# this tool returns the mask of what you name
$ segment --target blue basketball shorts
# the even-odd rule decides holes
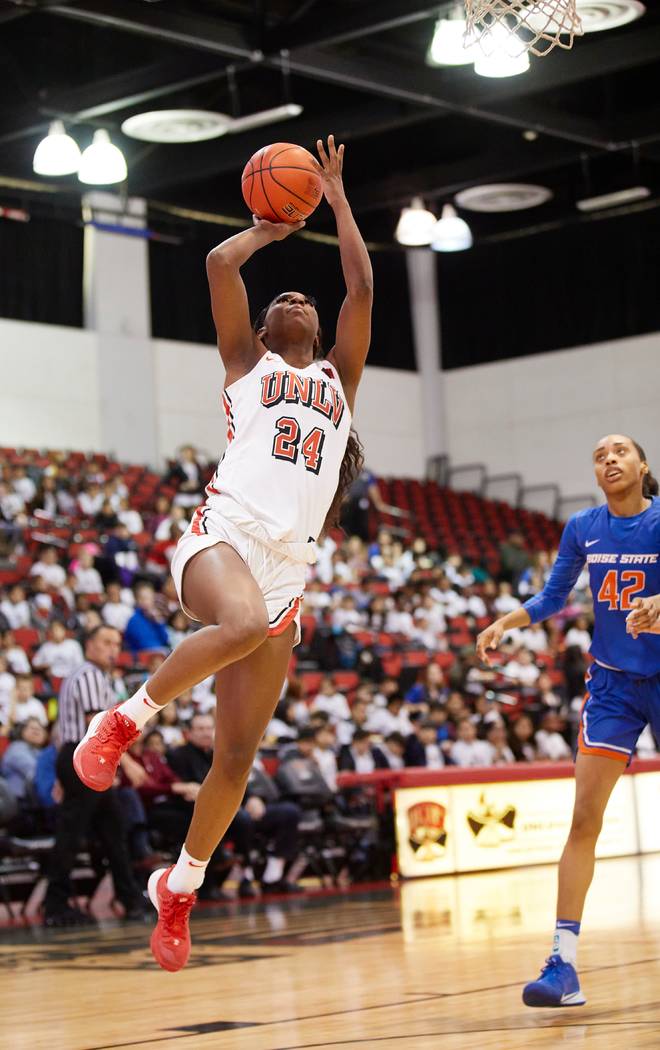
[[[656,738],[660,741],[660,673],[646,678],[641,678],[622,671],[610,670],[594,662],[586,675],[586,695],[581,712],[578,749],[581,753],[599,755],[628,763],[634,753],[638,737],[648,722]]]

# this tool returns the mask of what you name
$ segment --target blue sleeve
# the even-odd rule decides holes
[[[137,637],[139,628],[138,627],[138,622],[136,618],[136,614],[133,614],[126,627],[124,635],[123,643],[125,647],[133,651],[136,651],[140,649],[140,639]]]
[[[3,774],[8,778],[15,775],[27,782],[31,780],[33,775],[36,764],[36,760],[29,750],[26,746],[10,746],[7,750],[4,757],[2,766]]]
[[[161,623],[157,625],[158,629],[158,633],[162,642],[163,646],[169,649],[171,646],[166,624]]]
[[[51,745],[42,751],[37,760],[37,765],[34,780],[34,787],[40,803],[46,807],[55,805],[52,795],[52,791],[55,783],[56,775],[55,765],[56,759],[56,749]]]
[[[533,624],[542,621],[556,614],[564,605],[585,563],[585,556],[581,545],[578,540],[576,518],[572,516],[566,524],[562,536],[557,557],[550,576],[542,591],[523,604]]]
[[[419,683],[415,683],[405,694],[404,698],[407,702],[415,704],[423,700],[424,699],[423,686]]]

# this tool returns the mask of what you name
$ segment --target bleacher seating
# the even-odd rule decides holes
[[[403,511],[403,517],[369,512],[370,543],[376,542],[380,530],[389,529],[407,551],[415,537],[422,537],[433,554],[433,568],[419,568],[400,590],[375,568],[365,545],[361,567],[354,575],[319,582],[330,598],[328,617],[309,606],[302,612],[302,643],[293,653],[289,673],[307,710],[311,710],[325,672],[332,671],[334,687],[352,705],[359,687],[365,684],[359,659],[366,649],[385,674],[398,680],[399,688],[405,693],[432,664],[440,668],[452,689],[463,690],[477,632],[493,620],[495,585],[501,570],[501,544],[514,531],[521,533],[527,552],[552,551],[558,542],[562,526],[543,514],[439,486],[435,481],[383,477],[378,482],[383,501]],[[168,507],[178,493],[171,474],[161,475],[141,465],[119,463],[103,453],[0,449],[0,472],[25,463],[63,478],[75,494],[78,483],[96,479],[102,484],[117,478],[128,490],[130,509],[140,512],[145,528],[131,537],[138,560],[137,578],[151,577],[162,587],[167,577],[166,547],[173,549],[173,541],[156,540],[152,527],[157,503],[163,498]],[[465,572],[475,570],[472,594],[486,603],[487,616],[447,615],[443,637],[429,647],[413,635],[383,630],[382,620],[368,618],[369,603],[385,598],[390,606],[397,595],[414,604],[415,588],[423,583],[435,588],[452,554],[460,557]],[[19,540],[0,564],[0,597],[4,597],[12,583],[23,582],[30,589],[30,571],[45,543],[56,547],[61,565],[67,568],[90,542],[102,556],[109,529],[75,508],[69,513],[48,514],[34,501],[21,524]],[[17,846],[18,853],[0,867],[0,902],[3,884],[20,883],[26,891],[39,879],[40,866]],[[32,605],[32,625],[14,630],[15,642],[31,660],[38,646],[45,640],[49,614]],[[554,634],[548,651],[535,655],[536,666],[547,671],[554,689],[563,687],[562,637]],[[123,652],[118,657],[118,671],[129,683],[141,681],[153,658],[153,651]],[[493,673],[492,688],[507,691],[508,717],[528,709],[531,691],[507,683],[499,668]],[[56,698],[60,680],[44,671],[34,675],[34,695],[44,702],[50,722],[56,717]],[[362,620],[347,631],[332,624],[332,611],[345,594],[355,598]],[[53,592],[54,616],[66,618],[71,636],[83,636],[77,612],[66,605],[61,593]],[[272,743],[262,754],[268,771],[275,773],[279,761]],[[107,597],[104,593],[85,595],[85,606],[99,611]],[[325,641],[344,647],[333,656],[320,658]],[[340,550],[346,537],[337,530],[331,535]],[[333,849],[342,838],[337,825],[333,833]],[[23,889],[17,887],[14,899],[24,902]],[[0,735],[0,757],[9,737]]]

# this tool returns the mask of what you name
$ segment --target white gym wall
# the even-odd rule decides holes
[[[367,367],[359,395],[355,420],[371,470],[383,475],[423,477],[427,456],[447,452],[453,465],[483,463],[490,474],[519,472],[525,484],[557,483],[565,497],[596,492],[589,463],[592,445],[604,432],[625,431],[644,444],[652,467],[660,473],[660,429],[656,423],[660,398],[660,333],[445,372],[439,369],[441,351],[433,252],[408,252],[408,272],[418,372]],[[224,375],[216,347],[150,338],[147,241],[134,234],[144,223],[144,201],[130,199],[128,216],[111,194],[94,194],[86,199],[105,222],[133,227],[130,236],[87,227],[85,249],[85,330],[0,319],[0,444],[110,451],[123,460],[160,465],[188,441],[214,458],[225,448],[225,427],[219,401]]]
[[[145,340],[117,335],[99,340],[95,333],[77,329],[0,319],[0,445],[63,448],[117,452],[124,461],[161,463],[187,441],[215,457],[225,448],[225,426],[219,398],[225,376],[216,347],[162,340]],[[366,449],[367,463],[376,473],[422,477],[425,462],[421,429],[421,382],[418,373],[368,367],[358,401],[355,423]],[[156,456],[151,455],[152,410],[155,416]],[[108,419],[108,406],[115,404],[114,418]]]
[[[660,332],[648,335],[449,371],[444,374],[449,452],[453,465],[484,462],[491,474],[518,472],[526,484],[557,483],[564,496],[596,493],[591,464],[591,452],[597,439],[608,433],[626,432],[643,445],[655,474],[660,473],[660,427],[658,421],[660,398]]]

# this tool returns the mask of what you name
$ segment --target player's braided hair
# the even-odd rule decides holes
[[[642,494],[644,498],[651,498],[659,494],[660,488],[658,481],[653,475],[649,469],[648,473],[644,475],[643,482]],[[631,439],[641,461],[648,464],[646,455],[640,444]]]
[[[342,506],[352,485],[357,479],[362,471],[364,464],[364,451],[357,432],[351,427],[343,459],[341,463],[337,488],[326,517],[322,531],[325,533],[334,527],[339,526]],[[266,316],[271,303],[258,313],[253,326],[255,333],[264,327]],[[324,356],[322,344],[322,331],[320,325],[317,332],[317,343],[314,355],[314,360],[321,360]]]

